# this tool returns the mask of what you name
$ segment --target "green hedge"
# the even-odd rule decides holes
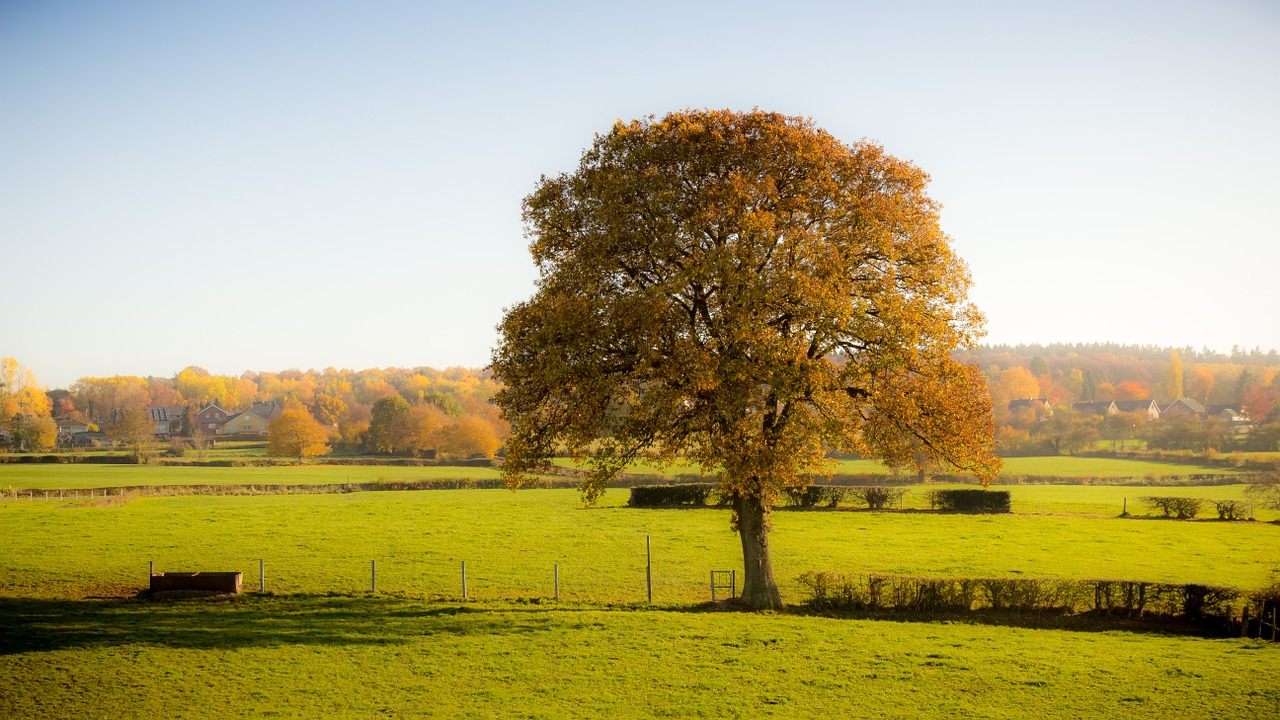
[[[631,487],[628,505],[632,507],[705,506],[717,486],[707,483],[691,483],[689,484],[651,485]]]
[[[846,496],[847,488],[835,486],[827,486],[811,485],[803,490],[785,489],[784,495],[790,505],[803,508],[811,508],[823,506],[832,508],[837,507]]]
[[[1152,509],[1160,510],[1164,517],[1179,519],[1190,519],[1197,516],[1205,501],[1196,498],[1180,497],[1146,496],[1139,500]]]
[[[989,610],[1023,613],[1086,613],[1136,619],[1172,619],[1230,630],[1235,603],[1246,596],[1239,589],[1195,584],[1177,584],[1116,580],[1077,580],[1022,578],[935,578],[878,574],[848,575],[829,572],[806,572],[798,580],[808,591],[807,605],[815,610],[946,612],[965,612]]]
[[[907,493],[907,489],[901,488],[878,486],[862,486],[849,488],[848,495],[852,498],[866,504],[869,509],[884,509],[886,505],[892,507],[893,503],[898,503]]]
[[[1011,513],[1011,492],[1002,490],[960,489],[941,489],[931,491],[929,495],[932,507],[937,510],[961,512],[984,513]]]

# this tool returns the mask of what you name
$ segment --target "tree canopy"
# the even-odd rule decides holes
[[[830,451],[865,453],[898,465],[938,462],[991,477],[1000,466],[993,453],[990,400],[980,371],[951,359],[954,348],[973,344],[983,319],[966,299],[970,277],[938,225],[938,206],[925,194],[926,174],[870,142],[844,144],[805,119],[764,112],[684,111],[614,125],[585,152],[575,173],[542,178],[524,202],[524,218],[540,275],[533,298],[508,309],[491,367],[506,386],[494,397],[512,427],[503,471],[513,486],[526,481],[554,453],[566,451],[586,458],[592,471],[583,489],[590,502],[612,477],[637,456],[668,462],[680,457],[719,474],[723,490],[733,498],[734,522],[742,540],[746,575],[742,601],[750,608],[780,608],[768,547],[769,511],[782,488],[801,488],[828,469]]]
[[[268,434],[267,453],[271,455],[282,455],[295,456],[300,459],[329,453],[328,435],[324,427],[302,406],[292,406],[285,409],[268,424]]]

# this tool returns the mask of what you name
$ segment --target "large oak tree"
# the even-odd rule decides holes
[[[524,203],[524,218],[540,277],[534,297],[507,310],[491,367],[506,386],[495,398],[512,427],[504,471],[511,486],[520,485],[554,453],[566,451],[588,459],[584,496],[593,501],[611,478],[635,458],[690,461],[716,473],[730,498],[744,556],[743,604],[754,609],[781,608],[769,550],[770,511],[782,488],[801,488],[829,469],[828,453],[860,451],[902,466],[934,461],[989,477],[1000,467],[993,454],[990,398],[979,370],[952,360],[952,349],[973,344],[983,318],[965,299],[970,277],[938,225],[938,206],[925,194],[926,174],[869,142],[844,144],[804,119],[763,112],[683,111],[615,125],[585,152],[575,173],[543,177]]]

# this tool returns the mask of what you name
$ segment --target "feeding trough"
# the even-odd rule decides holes
[[[150,577],[150,589],[153,593],[177,591],[190,591],[238,594],[241,590],[242,582],[242,572],[180,572],[152,573]]]

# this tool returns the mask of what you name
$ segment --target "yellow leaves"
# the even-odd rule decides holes
[[[328,431],[305,409],[298,407],[288,407],[276,418],[268,424],[268,436],[267,453],[273,455],[294,456],[300,458],[317,456],[329,452],[330,448],[327,443]]]
[[[686,456],[707,467],[723,468],[727,488],[771,493],[823,471],[828,450],[854,447],[912,459],[921,448],[986,473],[992,432],[968,373],[951,366],[948,352],[980,333],[981,317],[965,301],[969,277],[937,224],[937,205],[925,194],[927,175],[869,142],[844,145],[806,120],[758,111],[687,110],[615,125],[584,154],[576,174],[543,179],[524,203],[524,218],[542,276],[535,297],[506,314],[492,369],[508,385],[496,398],[513,427],[507,474],[514,479],[561,446],[577,452],[593,446],[602,455],[594,482],[602,482],[619,460],[651,447]]]
[[[48,417],[51,413],[51,403],[33,371],[25,367],[13,357],[0,358],[0,422],[8,423],[13,416],[19,414],[37,417]]]

